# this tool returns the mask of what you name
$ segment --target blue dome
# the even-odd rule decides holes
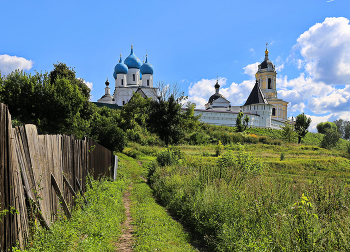
[[[118,64],[115,66],[113,75],[115,79],[117,78],[117,74],[127,74],[128,72],[128,68],[122,61],[121,55],[120,54],[120,59]]]
[[[153,67],[149,62],[148,64],[147,56],[146,54],[146,62],[142,65],[140,70],[142,74],[149,74],[153,75]]]
[[[135,68],[140,69],[142,63],[141,62],[134,54],[133,52],[133,48],[131,45],[131,51],[130,55],[126,58],[124,62],[127,66],[129,68]]]

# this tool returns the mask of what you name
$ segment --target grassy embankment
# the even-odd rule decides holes
[[[165,208],[156,203],[151,189],[145,181],[144,179],[147,175],[147,170],[141,165],[146,163],[153,159],[152,157],[139,153],[137,160],[120,153],[118,155],[121,163],[120,170],[125,171],[132,177],[131,202],[131,214],[133,219],[134,231],[134,237],[135,241],[133,247],[134,251],[185,251],[183,252],[197,251],[190,245],[190,236],[185,232],[180,224],[169,216]],[[141,147],[145,152],[154,150],[154,148],[148,147]]]
[[[98,181],[92,181],[93,189],[88,189],[85,195],[89,205],[85,205],[81,197],[76,198],[76,205],[72,213],[72,217],[69,221],[61,211],[56,222],[52,223],[50,231],[40,228],[37,223],[32,223],[34,230],[34,234],[26,251],[115,251],[115,244],[121,234],[121,223],[125,220],[124,209],[122,199],[123,192],[129,183],[128,179],[119,179],[115,182],[111,182],[105,179]]]
[[[134,243],[133,247],[134,251],[197,251],[190,245],[190,236],[185,232],[180,224],[169,216],[164,208],[155,202],[150,188],[142,178],[142,176],[146,177],[147,171],[140,165],[139,161],[118,152],[120,162],[117,179],[114,183],[103,178],[101,181],[93,181],[93,190],[89,189],[86,193],[86,197],[89,203],[86,207],[81,198],[77,198],[77,204],[75,208],[72,212],[72,220],[67,220],[63,214],[59,216],[57,221],[52,224],[50,231],[45,230],[35,224],[35,232],[29,246],[26,251],[116,251],[118,240],[122,232],[121,224],[125,221],[125,211],[122,200],[123,194],[131,184],[131,199],[132,203],[130,211],[132,215],[134,228]],[[140,162],[147,162],[153,159],[152,157],[143,156]]]
[[[334,251],[350,251],[350,211],[348,207],[350,203],[349,184],[350,166],[349,155],[340,148],[331,150],[322,149],[316,146],[279,143],[282,145],[261,144],[258,139],[257,144],[246,144],[243,148],[235,144],[226,144],[221,157],[215,157],[215,145],[193,146],[185,146],[158,154],[158,161],[149,166],[149,177],[156,196],[171,212],[179,217],[184,225],[200,238],[204,239],[211,250],[216,251]],[[155,157],[156,149],[147,148],[134,145],[125,151],[137,158],[144,152]],[[309,141],[318,141],[311,136]]]

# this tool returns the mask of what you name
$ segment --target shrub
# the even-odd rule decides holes
[[[340,134],[334,129],[326,129],[324,135],[323,139],[321,143],[321,147],[326,148],[330,148],[335,147],[340,138]]]
[[[224,148],[224,147],[221,142],[220,139],[218,143],[215,147],[216,155],[217,157],[220,156]]]
[[[244,138],[244,142],[253,144],[257,144],[259,141],[258,137],[255,135],[249,135]]]
[[[163,151],[158,154],[156,159],[159,165],[162,166],[167,166],[175,164],[181,159],[184,157],[184,153],[181,151],[179,147],[172,147]]]
[[[190,142],[190,144],[197,145],[205,144],[209,143],[210,138],[211,137],[207,135],[207,134],[199,132],[194,132],[196,133],[191,134],[189,138]]]

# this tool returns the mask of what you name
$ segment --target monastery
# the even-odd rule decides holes
[[[277,97],[276,80],[277,73],[275,69],[275,65],[270,61],[268,56],[269,52],[266,48],[264,61],[259,65],[255,75],[256,81],[254,86],[244,105],[240,106],[231,106],[231,104],[220,92],[220,86],[217,80],[215,87],[215,93],[210,97],[205,105],[205,109],[195,109],[195,115],[201,115],[201,121],[207,123],[216,125],[235,126],[237,115],[242,112],[249,117],[249,127],[257,127],[279,129],[287,120],[287,102]],[[153,99],[157,99],[157,88],[153,86],[153,66],[149,63],[146,54],[146,61],[142,64],[140,60],[136,57],[133,51],[133,46],[131,46],[131,53],[123,62],[121,54],[118,64],[115,66],[113,74],[115,81],[114,93],[111,96],[108,78],[106,82],[105,93],[96,103],[98,106],[105,105],[116,105],[120,107],[126,104],[132,97],[135,92],[140,93],[142,97],[149,97]]]

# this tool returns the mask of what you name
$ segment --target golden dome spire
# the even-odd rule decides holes
[[[265,54],[267,57],[269,52],[267,48],[268,43],[266,43],[266,47]]]

